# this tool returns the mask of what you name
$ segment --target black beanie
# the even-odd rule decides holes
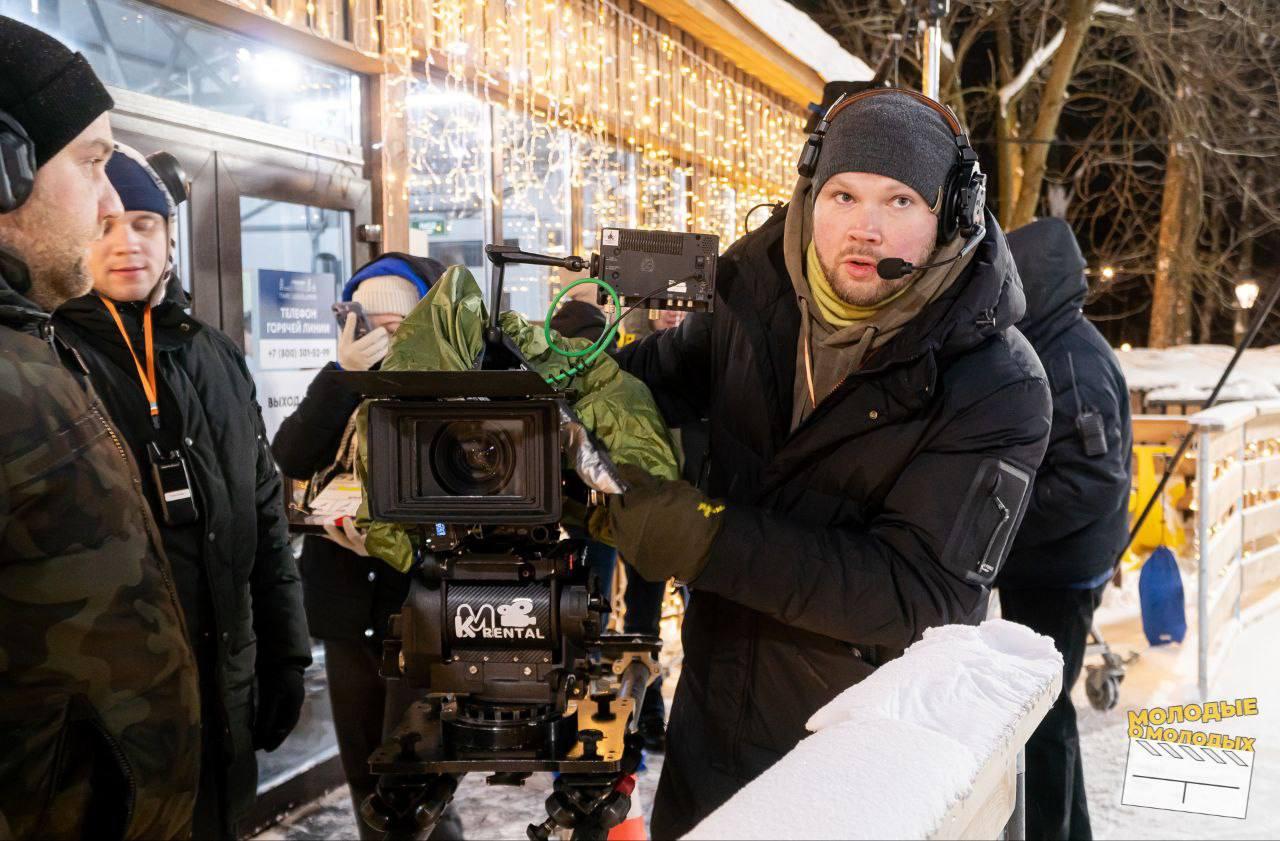
[[[34,144],[37,167],[42,166],[102,114],[114,106],[113,100],[83,55],[71,51],[56,39],[14,19],[0,15],[0,107],[22,126]]]
[[[841,109],[836,115],[824,137],[813,180],[813,195],[817,193],[831,176],[844,172],[867,172],[895,179],[914,189],[933,207],[951,169],[958,161],[958,152],[954,134],[941,114],[908,94],[887,92],[868,96]]]

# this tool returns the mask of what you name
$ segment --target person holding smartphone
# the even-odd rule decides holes
[[[379,674],[382,641],[391,615],[399,611],[408,593],[409,576],[366,554],[363,537],[349,517],[338,522],[325,525],[325,534],[304,537],[301,561],[306,607],[313,635],[323,641],[333,717],[341,758],[362,838],[381,838],[358,817],[359,806],[374,790],[377,778],[369,772],[368,757],[382,742],[385,727],[397,725],[409,700],[389,689]],[[377,367],[388,352],[391,336],[446,269],[438,260],[388,252],[357,270],[343,288],[342,301],[359,306],[335,306],[341,327],[336,361],[324,370],[364,371]],[[285,476],[306,481],[320,472],[353,472],[354,414],[361,398],[323,377],[315,379],[295,412],[284,420],[271,445]],[[437,826],[433,837],[460,838],[460,826],[451,809]]]
[[[201,702],[200,774],[192,836],[233,838],[257,796],[256,749],[275,750],[297,723],[305,694],[303,672],[312,659],[298,571],[289,544],[281,480],[267,443],[255,387],[242,353],[224,333],[186,313],[188,301],[174,270],[172,237],[178,202],[185,198],[184,179],[172,158],[160,152],[148,158],[119,143],[105,170],[123,205],[123,212],[107,220],[104,235],[86,248],[85,263],[93,282],[92,293],[66,301],[54,314],[55,330],[83,358],[93,384],[141,470],[144,490],[159,529],[197,664]]]

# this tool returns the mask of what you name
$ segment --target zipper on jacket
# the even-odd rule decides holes
[[[992,533],[979,563],[979,573],[985,575],[990,574],[996,566],[991,561],[992,551],[995,547],[998,539],[1002,536],[1005,526],[1012,517],[1012,513],[998,496],[991,496],[992,499],[1001,518]]]
[[[163,556],[163,544],[152,517],[146,500],[141,498],[142,493],[140,478],[136,477],[136,472],[125,451],[114,428],[99,410],[97,404],[91,404],[90,409],[107,431],[112,439],[134,482],[135,491],[139,496],[149,537],[162,555],[163,563],[158,564],[161,576],[179,621],[179,626],[185,642],[187,637],[184,613],[177,598],[175,587],[169,575],[167,556]]]
[[[128,793],[128,801],[122,828],[127,837],[129,830],[136,804],[137,786],[132,767],[128,761],[123,751],[107,730],[104,723],[100,719],[94,722],[94,726],[98,729],[104,741],[109,747],[123,771]]]
[[[107,422],[103,415],[99,412],[96,405],[91,405],[90,409],[102,424],[115,445],[118,452],[122,459],[128,465],[128,457],[121,443],[113,426]]]

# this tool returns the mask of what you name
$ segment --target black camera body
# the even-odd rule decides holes
[[[369,407],[368,446],[370,467],[368,488],[370,513],[374,519],[401,523],[430,522],[473,524],[545,524],[558,522],[561,511],[559,418],[555,399],[533,398],[508,400],[376,401]],[[496,372],[476,372],[475,381],[481,383]]]
[[[515,247],[489,245],[485,253],[496,268],[483,346],[470,372],[370,372],[331,374],[368,399],[365,491],[372,519],[403,524],[418,539],[410,593],[384,641],[382,674],[423,694],[369,761],[379,787],[360,807],[364,821],[394,837],[423,835],[438,821],[464,773],[490,772],[489,783],[518,785],[534,771],[559,772],[544,824],[529,827],[530,838],[546,839],[559,828],[573,828],[574,838],[602,838],[626,816],[632,787],[626,781],[640,766],[643,739],[636,731],[636,718],[647,686],[658,674],[659,637],[604,634],[605,601],[585,564],[586,535],[571,539],[560,524],[565,487],[585,470],[600,492],[625,492],[626,486],[560,394],[539,375],[498,323],[504,269],[511,264],[557,266],[581,272],[588,260],[526,253]],[[590,260],[594,275],[610,280],[626,302],[663,295],[654,305],[707,312],[713,307],[717,240],[709,235],[605,229],[601,253]],[[562,445],[579,470],[562,475]]]
[[[423,694],[402,723],[397,737],[412,737],[412,750],[396,739],[380,748],[370,760],[374,773],[398,775],[505,771],[616,772],[622,770],[628,727],[645,686],[657,671],[658,638],[603,634],[603,614],[608,608],[584,563],[585,539],[567,539],[559,524],[565,482],[561,467],[561,396],[533,371],[331,373],[370,400],[367,407],[367,497],[372,518],[401,523],[417,537],[418,551],[410,593],[384,641],[383,675]],[[591,684],[621,682],[618,692],[591,693]]]

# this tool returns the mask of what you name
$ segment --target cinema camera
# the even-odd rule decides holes
[[[713,305],[716,237],[694,234],[606,229],[600,238],[606,252],[591,259],[530,254],[508,246],[488,246],[485,251],[496,268],[484,344],[473,370],[464,372],[373,372],[332,374],[367,397],[368,505],[372,519],[400,523],[417,536],[417,556],[410,592],[384,643],[383,675],[422,693],[389,739],[369,759],[379,787],[360,809],[365,821],[391,838],[425,837],[440,817],[465,773],[486,772],[490,784],[521,785],[533,772],[558,772],[544,823],[529,826],[529,838],[546,839],[559,827],[572,828],[574,839],[602,838],[626,817],[643,740],[636,732],[637,715],[646,687],[658,673],[659,638],[605,633],[603,614],[609,609],[583,562],[585,540],[568,538],[560,526],[563,498],[626,490],[603,448],[586,431],[561,392],[535,372],[497,323],[504,268],[515,263],[604,271],[607,284],[637,305],[652,298],[657,307],[708,310]]]

